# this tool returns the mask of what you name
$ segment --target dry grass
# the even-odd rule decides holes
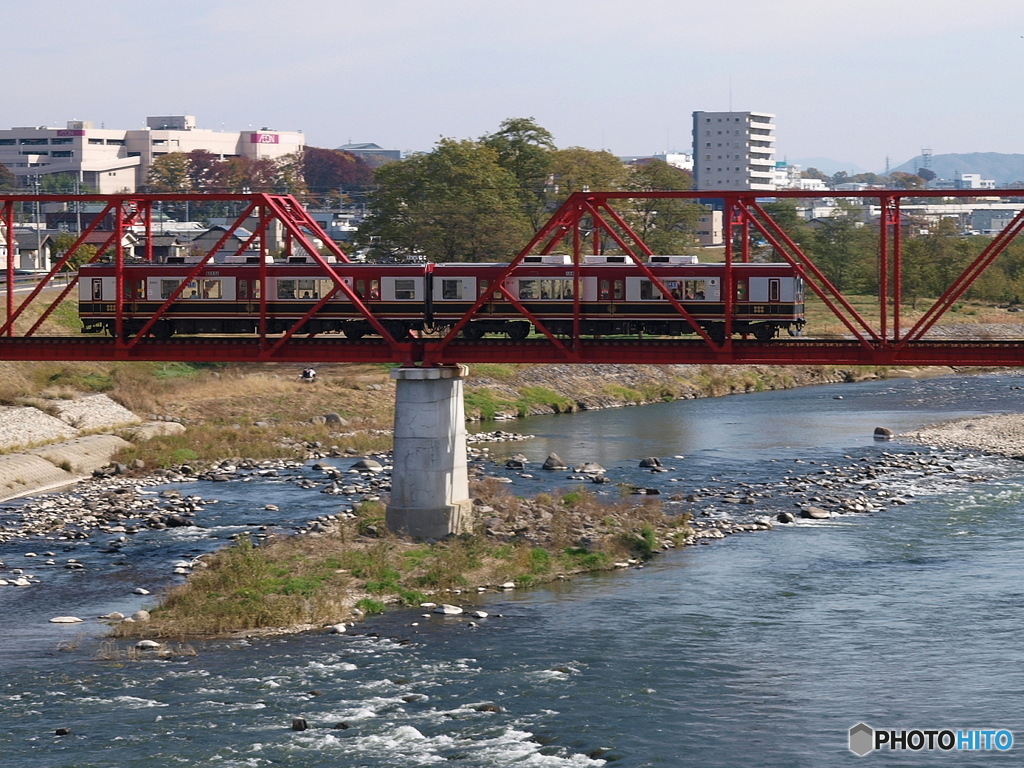
[[[456,590],[514,582],[523,587],[581,572],[613,568],[616,561],[653,555],[665,541],[679,542],[691,533],[684,517],[665,516],[656,500],[601,502],[589,491],[579,490],[557,496],[542,495],[534,499],[519,499],[490,483],[479,486],[480,500],[496,505],[493,512],[520,530],[517,535],[468,534],[432,544],[417,543],[385,534],[381,539],[367,533],[384,530],[382,505],[374,502],[359,506],[357,519],[341,521],[331,533],[270,539],[256,546],[246,537],[208,560],[210,567],[194,572],[186,583],[170,591],[147,623],[123,624],[114,629],[117,636],[183,637],[292,626],[325,625],[349,619],[355,607],[373,613],[388,604],[414,605]],[[592,541],[583,547],[578,542],[582,523],[588,523]]]

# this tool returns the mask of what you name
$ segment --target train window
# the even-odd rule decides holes
[[[462,299],[462,291],[463,283],[461,279],[442,279],[442,294],[441,298],[447,300],[457,300]]]
[[[245,279],[238,280],[237,293],[238,299],[243,300],[248,300],[248,289],[249,281]]]
[[[199,297],[199,291],[197,281],[193,280],[188,283],[186,288],[182,295],[183,298],[194,299]]]
[[[747,298],[747,280],[740,280],[736,282],[735,290],[736,301],[745,301]]]
[[[614,300],[622,300],[624,293],[624,281],[620,280],[614,280]]]
[[[261,288],[262,284],[260,280],[256,279],[251,281],[252,291],[252,298],[257,299],[261,298]]]
[[[481,279],[478,284],[479,286],[478,291],[479,295],[483,295],[488,289],[489,285],[489,280]]]
[[[706,280],[687,280],[683,282],[684,299],[691,300],[704,300],[706,297]]]
[[[162,279],[159,281],[160,291],[160,298],[165,299],[169,298],[179,285],[179,281],[174,279]]]
[[[357,295],[361,298],[366,298],[366,280],[356,280],[356,291]]]
[[[395,279],[395,300],[415,300],[415,281],[411,279]]]
[[[333,289],[335,284],[332,279],[323,278],[323,279],[316,279],[316,291],[315,298],[322,298],[330,293]],[[339,292],[341,296],[345,295],[339,287]]]
[[[641,300],[649,300],[660,299],[662,296],[661,291],[649,280],[645,279],[641,279],[640,286],[640,296]],[[664,281],[665,284],[671,291],[672,285],[676,284],[675,281]]]
[[[780,279],[769,279],[768,284],[769,292],[769,296],[768,298],[769,302],[776,302],[780,301]]]
[[[599,283],[599,300],[609,300],[611,296],[610,287],[610,281],[605,279],[601,279]]]
[[[223,298],[223,284],[221,279],[204,279],[199,281],[201,290],[201,297],[204,299],[219,299]]]
[[[370,294],[369,296],[370,300],[380,300],[380,283],[378,279],[374,279],[370,281]]]
[[[313,298],[315,299],[320,297],[317,291],[317,281],[312,279],[297,280],[297,298],[308,299]]]
[[[288,279],[279,279],[277,283],[277,299],[293,299],[296,295],[296,280]]]
[[[539,285],[540,281],[534,280],[521,279],[519,282],[519,299],[534,299],[539,298],[540,292]]]
[[[98,278],[92,278],[92,300],[97,301],[102,300],[102,279]]]

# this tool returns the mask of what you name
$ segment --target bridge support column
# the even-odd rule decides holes
[[[396,380],[396,397],[391,500],[386,512],[386,521],[390,530],[415,537],[435,539],[470,531],[472,503],[469,497],[465,422],[463,398],[463,380],[469,371],[464,365],[453,366],[396,368],[391,371],[391,378]]]

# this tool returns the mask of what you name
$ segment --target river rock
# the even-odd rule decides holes
[[[463,608],[449,604],[441,604],[434,608],[434,613],[449,615],[458,615],[463,613]]]
[[[59,616],[50,619],[48,622],[58,624],[66,624],[81,623],[83,619],[73,616]]]
[[[344,634],[346,631],[346,625],[343,623],[339,623],[329,627],[329,633],[334,634]]]
[[[151,640],[141,640],[135,644],[135,648],[142,650],[152,650],[161,647],[161,644],[155,641]]]
[[[794,523],[796,519],[795,515],[793,513],[786,511],[779,513],[776,518],[780,523]]]
[[[661,461],[656,457],[646,457],[640,461],[639,466],[642,468],[654,468],[661,467],[662,465]]]
[[[815,506],[809,506],[801,509],[801,517],[808,519],[830,519],[832,516],[829,511]]]
[[[135,621],[140,622],[150,621],[150,613],[145,610],[139,610],[132,614],[131,618]]]
[[[576,467],[574,471],[589,475],[603,474],[606,470],[600,465],[594,462],[587,462]]]
[[[132,591],[134,594],[141,595],[148,595],[152,593],[149,590],[139,587]]]
[[[883,427],[876,427],[874,431],[874,438],[877,440],[892,440],[894,437],[894,433],[891,429]]]
[[[554,453],[550,453],[542,465],[542,469],[549,470],[563,470],[567,469],[567,465],[562,461],[558,455]]]
[[[359,471],[383,472],[383,468],[382,464],[372,459],[363,459],[352,465],[352,469]]]

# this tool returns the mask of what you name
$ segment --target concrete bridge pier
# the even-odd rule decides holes
[[[395,368],[390,377],[396,381],[396,397],[391,500],[386,512],[386,521],[390,531],[415,537],[437,539],[471,530],[472,501],[469,497],[465,422],[463,398],[463,381],[468,372],[466,365]]]

